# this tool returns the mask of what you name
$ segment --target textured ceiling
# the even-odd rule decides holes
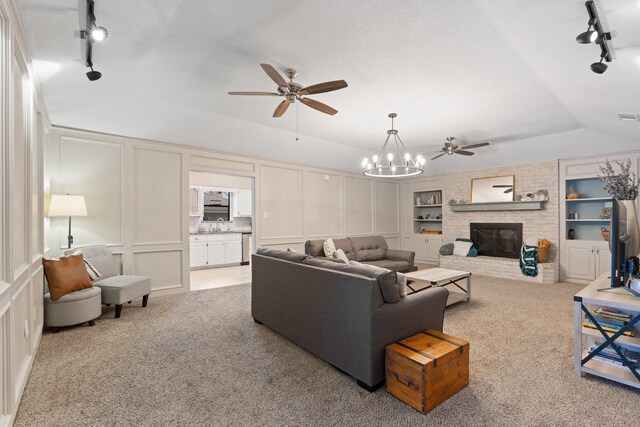
[[[587,14],[582,0],[549,0],[349,1],[212,1],[142,0],[123,2],[96,0],[97,21],[109,29],[109,39],[94,48],[94,63],[104,78],[93,83],[86,80],[79,39],[73,36],[78,27],[78,0],[16,0],[52,124],[212,148],[353,170],[363,153],[379,150],[389,126],[388,112],[397,112],[396,128],[411,151],[427,152],[451,134],[469,141],[486,140],[505,142],[585,127],[637,140],[640,135],[640,124],[619,122],[616,113],[640,113],[640,0],[604,0],[597,3],[606,20],[605,27],[614,30],[614,59],[605,75],[592,74],[588,65],[599,58],[597,46],[576,44],[575,36],[586,29]],[[280,120],[270,117],[280,98],[227,96],[229,90],[274,91],[275,85],[258,66],[265,61],[281,71],[290,67],[298,69],[298,80],[303,86],[342,78],[349,83],[348,89],[312,96],[340,111],[333,118],[301,105],[298,110],[299,142],[295,142],[296,108],[291,108]]]

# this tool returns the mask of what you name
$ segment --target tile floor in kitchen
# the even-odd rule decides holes
[[[194,291],[242,284],[251,282],[251,265],[241,265],[235,266],[214,268],[194,270],[190,271],[191,286],[191,290]]]

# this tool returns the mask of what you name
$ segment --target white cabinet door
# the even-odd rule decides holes
[[[225,259],[226,263],[238,263],[242,261],[242,246],[241,242],[225,242]]]
[[[208,242],[208,250],[207,261],[208,265],[216,265],[225,264],[225,260],[226,256],[225,251],[225,242]]]
[[[199,216],[203,215],[204,204],[203,199],[203,189],[200,187],[190,187],[189,194],[189,215],[194,216]]]
[[[190,245],[190,267],[196,267],[205,266],[207,263],[207,242],[192,242]]]
[[[252,216],[252,194],[251,190],[246,190],[242,189],[237,192],[237,210],[238,216]]]
[[[427,239],[425,235],[414,235],[412,238],[412,249],[415,253],[415,259],[424,261],[427,260]]]
[[[569,279],[594,280],[596,275],[596,267],[595,262],[596,256],[593,244],[588,242],[581,243],[577,241],[575,242],[566,242],[564,250],[564,277]]]
[[[606,272],[610,272],[611,266],[611,254],[608,247],[608,243],[601,243],[596,246],[596,255],[595,268],[596,266],[595,276],[596,278]]]
[[[426,253],[426,260],[432,262],[439,262],[439,250],[442,245],[443,240],[442,236],[435,235],[427,236]]]

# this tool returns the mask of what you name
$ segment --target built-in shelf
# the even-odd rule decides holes
[[[566,222],[596,222],[609,223],[610,221],[610,219],[566,219]]]
[[[442,219],[414,219],[414,221],[421,222],[442,222]]]
[[[569,199],[565,199],[566,202],[581,202],[588,201],[586,202],[593,201],[610,201],[613,199],[610,197],[597,197],[593,198],[587,198]]]
[[[454,204],[450,205],[451,210],[455,212],[484,211],[508,211],[531,210],[542,210],[546,201],[513,201],[509,202],[494,202],[480,203]]]
[[[440,207],[443,205],[441,204],[428,204],[424,205],[414,205],[414,207],[422,208],[433,207]]]

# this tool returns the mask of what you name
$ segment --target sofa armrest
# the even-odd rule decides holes
[[[386,259],[391,260],[404,261],[408,262],[410,267],[410,272],[414,266],[415,252],[403,250],[387,249],[386,252]]]

